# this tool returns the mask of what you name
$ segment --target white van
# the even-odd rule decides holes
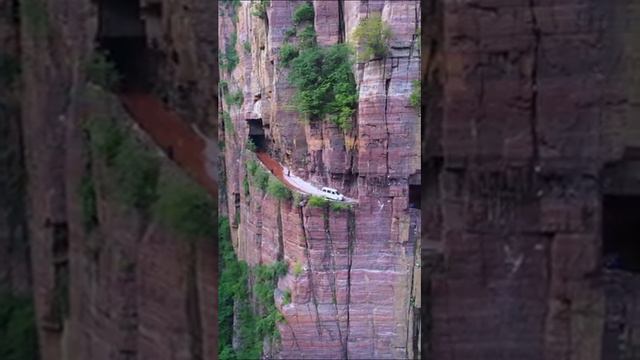
[[[344,195],[340,194],[336,189],[325,187],[323,187],[321,191],[322,191],[324,197],[334,200],[343,201],[344,199]]]

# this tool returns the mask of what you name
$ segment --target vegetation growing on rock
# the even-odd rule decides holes
[[[114,63],[109,58],[109,53],[97,51],[93,53],[91,60],[86,65],[86,72],[89,81],[101,87],[106,90],[115,90],[119,85],[121,80],[121,76],[118,72]]]
[[[179,233],[191,238],[210,238],[214,236],[215,204],[206,191],[182,174],[173,174],[166,171],[161,178],[159,185],[158,195],[158,200],[153,207],[155,218],[162,223],[167,225]]]
[[[226,43],[225,50],[221,55],[219,61],[219,65],[220,69],[231,73],[239,63],[239,56],[236,49],[237,41],[237,33],[232,33],[228,42]]]
[[[270,0],[259,0],[254,3],[252,13],[251,12],[252,15],[260,18],[265,19],[267,15],[267,8],[270,4]]]
[[[293,16],[293,20],[294,24],[298,25],[305,21],[314,21],[314,9],[312,4],[305,2],[297,7],[294,11]]]
[[[33,360],[38,359],[38,347],[36,321],[32,300],[28,298],[15,296],[8,293],[2,292],[0,295],[0,358],[8,360]]]
[[[273,341],[279,337],[276,324],[284,319],[275,306],[274,296],[275,286],[278,278],[286,274],[287,270],[286,263],[278,262],[268,265],[259,265],[253,268],[249,267],[244,261],[239,261],[234,253],[230,238],[230,227],[228,219],[220,218],[218,227],[219,235],[220,257],[219,262],[220,270],[218,319],[220,332],[218,349],[220,360],[243,359],[259,359],[263,349],[263,339],[267,338]],[[252,310],[250,299],[251,291],[248,280],[251,275],[254,279],[253,292],[256,296],[257,302],[256,308],[264,310],[256,313]],[[235,334],[239,344],[234,350],[231,342]],[[237,316],[234,318],[234,303]],[[234,325],[234,319],[239,322]]]
[[[354,77],[351,70],[351,50],[346,44],[337,44],[326,48],[314,46],[301,50],[298,56],[291,61],[291,70],[289,74],[289,80],[297,90],[294,98],[294,102],[298,111],[310,119],[321,119],[326,116],[343,130],[348,130],[351,126],[351,118],[357,105],[357,91]]]
[[[353,33],[354,38],[358,45],[362,46],[361,51],[358,57],[358,61],[367,61],[369,60],[383,58],[387,56],[389,52],[389,41],[392,36],[391,28],[383,21],[380,13],[370,15],[367,19],[362,20]]]
[[[290,190],[285,186],[274,176],[270,176],[268,182],[267,192],[274,197],[280,200],[286,200],[291,198],[292,194]]]
[[[410,95],[410,103],[419,113],[421,109],[421,81],[419,80],[414,80],[412,84],[412,92]]]

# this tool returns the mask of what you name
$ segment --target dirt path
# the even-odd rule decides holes
[[[256,154],[258,158],[271,172],[275,176],[282,182],[290,188],[306,194],[320,196],[324,196],[322,192],[318,187],[311,183],[290,173],[285,174],[285,169],[281,164],[271,157],[265,152],[257,152]],[[345,202],[355,203],[358,201],[345,196]]]
[[[204,137],[183,121],[172,111],[165,106],[162,102],[147,94],[130,92],[125,94],[120,94],[120,98],[128,111],[139,125],[154,141],[160,147],[164,150],[168,157],[174,161],[207,190],[213,198],[217,200],[217,190],[215,172],[211,169],[217,155],[215,149]]]

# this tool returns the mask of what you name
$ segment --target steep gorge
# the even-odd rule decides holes
[[[272,290],[278,311],[284,318],[276,324],[280,341],[265,342],[264,353],[279,358],[352,358],[415,358],[419,352],[420,284],[420,204],[409,196],[420,185],[420,120],[418,112],[409,103],[413,80],[419,80],[420,58],[418,39],[420,19],[419,1],[312,1],[313,17],[311,22],[295,25],[293,19],[295,11],[307,1],[287,1],[225,1],[220,4],[219,29],[221,56],[220,112],[222,121],[219,138],[224,140],[224,162],[226,203],[220,202],[220,213],[228,215],[233,246],[238,258],[252,268],[282,262],[288,266],[288,272],[277,281]],[[296,91],[289,81],[289,71],[281,56],[281,49],[287,44],[299,44],[308,25],[314,28],[318,46],[327,47],[342,42],[353,43],[353,31],[361,21],[378,12],[393,31],[387,57],[354,63],[351,71],[356,80],[358,100],[351,127],[345,131],[330,120],[305,122],[293,103]],[[320,186],[332,186],[358,202],[349,208],[314,207],[308,198],[294,192],[293,198],[279,198],[260,184],[259,176],[262,166],[252,151],[254,147],[266,152],[296,175]],[[255,288],[255,271],[249,270],[248,284]],[[241,322],[234,316],[237,345]]]

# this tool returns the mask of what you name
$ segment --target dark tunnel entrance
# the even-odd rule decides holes
[[[125,91],[136,90],[150,92],[153,83],[151,79],[155,76],[153,57],[148,47],[144,21],[141,16],[141,8],[138,0],[101,0],[98,5],[99,13],[99,25],[97,39],[99,49],[107,53],[109,58],[114,64],[121,77],[120,90]]]
[[[410,208],[421,209],[421,185],[409,185],[409,206]]]
[[[256,152],[267,152],[267,145],[265,133],[262,121],[262,119],[251,119],[247,121],[249,125],[249,140],[254,144],[256,148]]]
[[[638,234],[640,234],[640,196],[633,196],[609,195],[603,197],[602,222],[603,252],[605,268],[618,269],[635,272],[640,272],[640,241],[638,241]]]

